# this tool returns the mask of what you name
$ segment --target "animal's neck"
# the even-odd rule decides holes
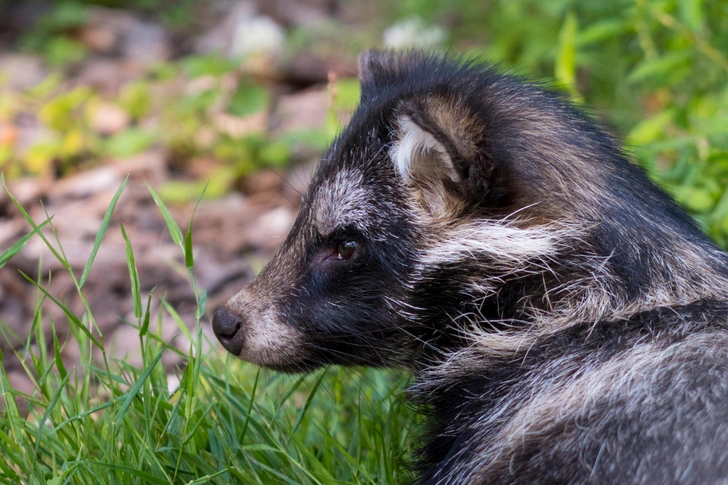
[[[419,360],[427,363],[443,361],[454,350],[464,347],[475,337],[492,357],[512,356],[520,349],[530,347],[541,338],[574,326],[629,320],[636,315],[659,308],[686,305],[700,300],[728,298],[728,257],[701,237],[692,242],[682,238],[674,243],[673,250],[659,253],[639,245],[624,246],[607,254],[600,254],[598,246],[583,238],[562,241],[559,251],[547,257],[534,257],[508,267],[494,263],[492,254],[474,253],[467,264],[452,265],[442,264],[431,273],[424,276],[416,291],[415,307],[427,309],[420,316],[421,329],[420,340],[425,343]],[[437,285],[436,281],[447,281],[448,285]]]

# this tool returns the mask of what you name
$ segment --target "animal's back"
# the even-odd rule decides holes
[[[434,394],[427,389],[420,389],[433,408],[440,410],[434,435],[438,436],[426,450],[429,468],[421,483],[480,483],[487,484],[592,483],[697,484],[728,482],[728,306],[724,302],[702,301],[690,305],[655,309],[624,321],[577,325],[536,342],[510,359],[492,363],[489,372],[458,371],[459,379],[448,393]],[[476,354],[467,358],[481,360]]]

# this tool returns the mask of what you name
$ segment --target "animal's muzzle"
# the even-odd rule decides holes
[[[226,350],[235,355],[239,355],[242,349],[244,340],[243,321],[241,317],[232,314],[223,307],[218,309],[213,315],[212,324],[213,332]]]

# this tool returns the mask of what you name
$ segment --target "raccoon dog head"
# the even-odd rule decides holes
[[[608,257],[632,271],[644,264],[619,249],[623,236],[636,222],[649,238],[660,231],[652,220],[670,217],[687,232],[693,231],[690,221],[623,156],[610,137],[558,96],[488,67],[437,56],[369,51],[359,58],[362,97],[355,115],[320,162],[292,231],[275,257],[251,284],[214,314],[213,329],[225,348],[242,359],[283,371],[300,371],[327,364],[411,366],[432,354],[457,345],[473,327],[492,334],[536,324],[536,319],[556,312],[562,299],[585,297],[572,289],[584,264],[583,255]]]

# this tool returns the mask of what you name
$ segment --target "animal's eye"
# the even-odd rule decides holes
[[[348,240],[350,241],[343,241],[338,243],[336,248],[337,252],[337,259],[343,260],[347,260],[353,255],[357,248],[357,244],[356,241]]]

